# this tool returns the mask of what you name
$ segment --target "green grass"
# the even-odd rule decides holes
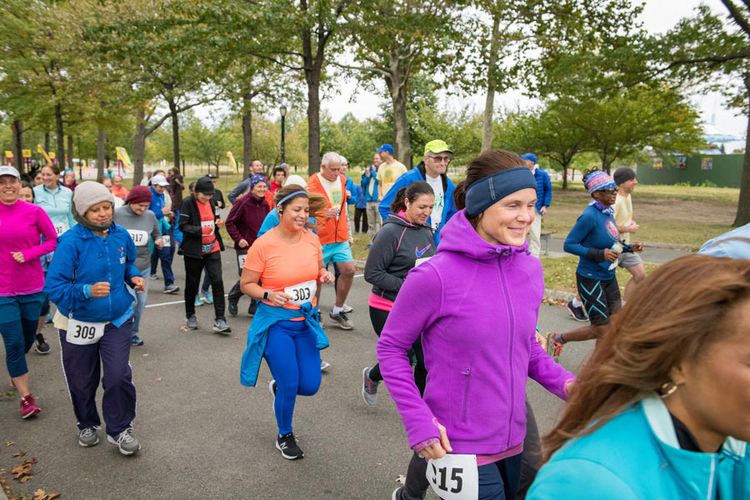
[[[576,293],[576,287],[575,274],[578,261],[578,257],[572,257],[550,258],[541,258],[544,271],[545,279],[545,287],[552,290]],[[623,268],[617,268],[616,276],[622,291],[630,279],[630,273]],[[645,264],[647,274],[658,268],[658,264],[649,264]]]

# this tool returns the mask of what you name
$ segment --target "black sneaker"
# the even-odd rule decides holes
[[[238,313],[238,303],[233,301],[228,301],[228,310],[229,314],[233,317],[236,317]]]
[[[585,312],[583,306],[574,306],[572,300],[566,303],[566,308],[571,316],[577,321],[584,322],[588,321],[588,317]]]
[[[342,311],[337,314],[329,313],[329,317],[332,321],[334,325],[344,330],[353,330],[353,325],[345,313]]]
[[[276,447],[285,459],[292,460],[303,458],[304,454],[297,444],[296,439],[293,433],[289,433],[276,439]]]
[[[50,346],[45,340],[42,334],[36,334],[36,341],[34,345],[35,352],[42,355],[50,354]]]

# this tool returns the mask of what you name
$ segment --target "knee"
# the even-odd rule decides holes
[[[310,396],[315,395],[318,391],[320,387],[321,381],[320,376],[314,380],[310,379],[306,380],[300,380],[299,383],[297,393],[299,395],[306,396]]]
[[[349,278],[353,277],[355,273],[355,268],[353,262],[349,262],[345,263],[339,263],[339,269],[340,275],[344,277]]]
[[[109,367],[103,378],[103,384],[105,389],[116,389],[126,387],[132,385],[130,367],[126,365],[123,367],[114,367],[116,368]]]

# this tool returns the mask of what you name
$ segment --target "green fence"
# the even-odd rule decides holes
[[[685,156],[668,156],[652,159],[651,164],[639,164],[637,169],[639,182],[643,184],[652,184],[671,185],[683,183],[694,185],[707,185],[721,187],[731,187],[738,188],[740,184],[744,158],[743,154],[721,154],[717,155]]]

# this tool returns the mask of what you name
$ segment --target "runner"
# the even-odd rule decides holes
[[[175,284],[175,277],[172,268],[175,247],[174,226],[172,215],[171,199],[166,191],[169,184],[164,176],[156,173],[152,178],[150,188],[152,196],[149,208],[155,215],[159,223],[162,236],[163,247],[155,249],[151,256],[151,268],[150,272],[152,280],[158,279],[157,268],[160,261],[165,284],[163,292],[167,294],[173,294],[179,291],[180,287]]]
[[[541,468],[527,499],[589,499],[593,498],[632,499],[662,498],[667,499],[731,499],[750,498],[750,400],[748,396],[750,347],[746,337],[750,327],[750,261],[688,255],[663,265],[638,285],[637,292],[611,321],[610,328],[584,366],[559,423],[545,439],[545,452],[549,461]]]
[[[124,201],[128,197],[129,192],[123,185],[123,180],[122,176],[118,175],[114,175],[111,180],[111,184],[112,188],[111,191],[114,197],[118,198]]]
[[[417,182],[399,190],[391,208],[391,213],[386,220],[381,230],[375,237],[367,259],[364,275],[365,281],[373,285],[369,300],[369,309],[371,322],[376,335],[380,336],[396,296],[410,270],[435,255],[436,251],[432,230],[427,224],[434,204],[434,194],[429,184],[425,182]],[[366,404],[374,407],[377,403],[377,390],[382,378],[380,367],[377,363],[374,367],[364,367],[363,374],[362,396]],[[417,360],[414,378],[421,395],[424,390],[426,373],[420,340],[415,340],[413,347]]]
[[[135,265],[137,251],[130,236],[125,229],[113,223],[113,196],[103,185],[95,182],[83,182],[77,187],[74,197],[74,215],[78,224],[61,237],[45,283],[45,290],[58,308],[54,320],[55,327],[59,329],[64,374],[73,405],[79,431],[78,444],[87,448],[100,443],[97,430],[101,423],[95,397],[100,380],[104,391],[102,407],[108,442],[117,447],[122,455],[132,455],[140,450],[140,444],[132,434],[136,405],[136,392],[129,360],[133,319],[132,297],[128,290],[128,285],[140,293],[146,285]]]
[[[446,224],[437,255],[412,271],[402,286],[378,343],[377,353],[384,379],[404,423],[410,447],[415,451],[407,475],[425,473],[424,459],[436,460],[450,453],[476,455],[476,461],[466,458],[467,467],[478,467],[478,486],[466,484],[467,488],[478,487],[478,498],[513,498],[519,483],[526,414],[525,406],[527,377],[531,378],[564,400],[574,376],[550,359],[535,340],[535,328],[544,287],[541,263],[528,252],[527,234],[535,215],[536,194],[534,177],[516,154],[504,151],[488,151],[471,161],[467,169],[467,178],[456,188],[456,207],[462,209]],[[429,375],[423,398],[418,393],[406,353],[421,335]],[[399,488],[393,494],[396,499],[422,498],[422,492]],[[453,469],[452,474],[460,476],[463,472]]]
[[[408,171],[406,167],[400,162],[394,158],[394,147],[390,144],[384,144],[375,151],[379,154],[383,161],[378,170],[377,175],[379,195],[380,200],[383,200],[385,195],[389,192],[398,178]],[[384,221],[388,214],[382,215],[382,208],[381,214]],[[391,200],[385,205],[390,207]]]
[[[270,192],[275,195],[275,193],[285,185],[286,175],[287,175],[286,170],[283,166],[278,166],[273,169],[272,174],[273,178],[270,183],[269,188]]]
[[[19,199],[21,186],[20,175],[14,167],[0,165],[0,269],[0,333],[4,341],[7,370],[20,397],[21,416],[25,419],[34,416],[41,411],[30,392],[28,371],[25,355],[34,343],[40,312],[45,299],[43,291],[44,275],[40,258],[56,249],[57,243],[54,225],[44,211],[39,207]],[[43,236],[44,242],[40,243]]]
[[[270,208],[265,200],[266,186],[266,178],[261,175],[253,175],[251,179],[249,194],[239,199],[233,206],[227,218],[226,227],[228,233],[234,242],[234,246],[237,257],[238,268],[240,276],[247,251],[257,238],[258,232]],[[238,316],[238,302],[243,294],[240,288],[240,281],[238,280],[229,292],[228,299],[228,311],[231,316]],[[247,314],[253,315],[258,303],[252,300]]]
[[[72,191],[76,189],[77,185],[75,172],[71,169],[66,169],[63,173],[63,185]]]
[[[613,179],[605,171],[593,170],[586,173],[583,178],[584,185],[594,201],[585,209],[567,236],[564,245],[564,251],[579,256],[579,262],[576,272],[576,281],[578,293],[582,300],[591,325],[564,333],[551,333],[547,335],[547,350],[555,358],[559,357],[566,342],[599,339],[609,321],[609,317],[621,308],[621,299],[615,271],[620,254],[625,253],[642,251],[643,245],[639,242],[629,245],[620,242],[620,234],[616,226],[613,207],[618,189]]]
[[[278,435],[275,440],[276,447],[286,459],[292,460],[304,457],[293,432],[293,414],[297,395],[315,395],[321,383],[320,356],[319,350],[328,346],[328,340],[319,322],[319,312],[316,306],[316,289],[319,284],[331,283],[334,277],[325,269],[321,245],[318,238],[306,228],[309,215],[308,193],[294,184],[279,190],[276,195],[280,224],[255,241],[248,252],[241,278],[241,290],[253,299],[261,300],[248,333],[247,345],[242,357],[241,384],[252,388],[256,385],[261,359],[265,358],[274,379],[268,385],[274,396],[274,411],[278,427]]]
[[[533,224],[529,234],[529,249],[533,255],[539,258],[541,251],[541,240],[542,218],[547,212],[551,203],[552,191],[552,186],[549,174],[538,166],[538,159],[535,153],[528,153],[520,156],[527,162],[527,164],[534,175],[536,181],[537,201],[536,207],[537,213]]]
[[[732,230],[706,242],[698,252],[702,254],[718,257],[727,257],[741,259],[750,259],[750,223]]]
[[[341,173],[341,156],[335,152],[328,152],[323,155],[320,172],[310,177],[308,181],[308,188],[311,193],[317,193],[325,196],[328,202],[328,212],[325,218],[317,220],[318,234],[323,250],[323,260],[326,267],[331,263],[338,267],[340,275],[336,288],[335,304],[329,314],[329,318],[341,329],[350,330],[354,328],[344,309],[346,299],[352,286],[355,269],[351,249],[349,231],[346,213],[347,208],[346,191],[346,179]]]
[[[136,248],[137,254],[135,264],[144,279],[145,285],[141,293],[135,293],[135,308],[131,343],[135,346],[140,346],[145,343],[139,336],[141,318],[144,312],[148,297],[148,288],[149,284],[148,275],[150,264],[150,255],[154,248],[159,249],[163,246],[163,242],[160,227],[155,215],[148,209],[153,195],[148,187],[138,185],[133,187],[125,200],[125,206],[115,210],[114,222],[127,230],[131,237]]]
[[[225,222],[216,214],[210,200],[214,193],[214,186],[209,177],[202,177],[196,181],[193,194],[184,199],[180,211],[179,228],[183,235],[183,241],[180,250],[184,257],[186,279],[185,292],[185,306],[187,327],[192,330],[198,330],[198,323],[195,314],[195,301],[200,284],[201,273],[205,269],[210,279],[213,293],[215,318],[213,325],[213,332],[226,335],[232,331],[225,319],[225,302],[221,263],[221,251],[225,250],[219,230]]]
[[[123,206],[124,204],[124,199],[114,196],[113,189],[113,180],[108,177],[103,177],[98,181],[103,185],[112,193],[113,193],[114,205],[115,210]]]
[[[636,222],[633,215],[632,194],[638,184],[638,180],[632,168],[622,167],[615,170],[613,177],[618,187],[617,197],[614,206],[614,215],[617,227],[622,237],[622,241],[627,244],[631,244],[631,234],[636,233],[640,227]],[[619,261],[619,266],[625,269],[632,275],[632,279],[626,284],[624,295],[626,300],[631,296],[633,287],[644,280],[646,276],[645,267],[641,258],[637,253],[630,252],[621,254]]]
[[[372,164],[366,168],[362,174],[361,182],[361,186],[365,193],[367,208],[368,232],[372,235],[376,234],[382,225],[382,220],[379,213],[378,208],[380,198],[377,175],[379,167],[382,163],[382,159],[379,153],[374,153],[372,160]]]

